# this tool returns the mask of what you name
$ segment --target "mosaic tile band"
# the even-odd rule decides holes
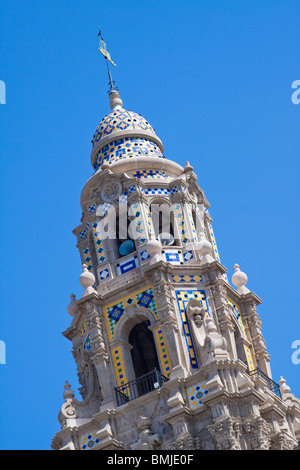
[[[181,204],[175,204],[174,207],[174,215],[179,231],[182,243],[184,245],[189,242],[187,229],[185,223],[185,219]]]
[[[98,229],[99,222],[96,222],[92,225],[93,231],[94,240],[96,252],[98,259],[98,261],[100,264],[105,262],[106,260],[106,258],[104,252],[104,246],[102,241],[100,237],[100,233]]]
[[[98,152],[93,166],[96,172],[104,163],[114,163],[125,159],[147,155],[152,156],[156,156],[162,158],[164,158],[159,148],[155,143],[150,140],[145,139],[141,138],[136,138],[130,137],[117,140],[105,146]]]
[[[115,348],[113,348],[112,353],[114,368],[116,376],[117,382],[118,387],[125,385],[127,382],[127,378],[124,365],[121,348],[119,346]]]
[[[172,282],[181,283],[187,282],[188,283],[199,282],[203,282],[203,279],[201,275],[180,275],[176,274],[178,275],[173,275],[171,276]]]
[[[213,248],[215,255],[216,260],[219,262],[220,262],[220,259],[218,250],[214,234],[213,230],[212,225],[211,223],[208,223],[209,231]]]
[[[188,399],[189,407],[193,410],[199,409],[203,404],[202,401],[203,397],[208,394],[208,390],[206,387],[206,383],[204,382],[199,383],[199,384],[192,386],[186,390],[187,395]]]
[[[87,246],[86,248],[84,248],[82,252],[83,254],[84,262],[87,266],[87,269],[92,272],[93,272],[93,268],[92,259],[91,255],[90,250]]]
[[[169,378],[172,368],[171,361],[167,345],[164,334],[161,329],[162,328],[157,328],[154,332],[160,360],[161,368],[162,368],[161,372],[165,377]]]
[[[119,320],[125,313],[125,308],[131,305],[148,309],[153,313],[156,319],[159,319],[158,313],[157,306],[154,293],[152,287],[150,286],[134,293],[121,299],[117,302],[112,304],[107,305],[104,309],[104,314],[108,333],[110,342],[114,340],[115,329]]]
[[[132,223],[134,223],[134,229],[138,237],[138,241],[139,245],[140,245],[144,243],[148,240],[144,221],[143,216],[143,211],[140,202],[135,202],[130,208],[131,213],[133,218]]]
[[[167,174],[163,171],[159,170],[138,170],[133,173],[133,177],[135,177],[139,179],[150,179],[152,178],[156,179],[160,179],[167,180],[168,178]]]

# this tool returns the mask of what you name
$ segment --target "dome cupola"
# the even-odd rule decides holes
[[[163,146],[161,141],[148,121],[138,113],[128,111],[123,108],[123,103],[117,90],[112,90],[109,96],[110,102],[111,112],[101,120],[95,132],[92,142],[93,148],[91,154],[91,162],[95,172],[105,163],[110,165],[118,161],[135,157],[148,155],[154,157],[164,158],[163,153]]]

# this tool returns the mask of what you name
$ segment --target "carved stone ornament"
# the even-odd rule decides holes
[[[139,433],[138,440],[130,446],[132,450],[153,450],[159,448],[162,442],[162,437],[157,433],[151,432],[151,426],[152,422],[151,418],[141,415],[137,421],[137,426]],[[141,411],[144,411],[144,408],[142,407]]]
[[[202,326],[206,313],[206,309],[197,301],[193,299],[187,304],[186,311],[188,317],[193,319],[197,327],[198,327]]]
[[[122,184],[118,181],[111,181],[107,183],[106,183],[101,190],[101,198],[106,202],[110,202],[118,198],[120,195],[122,191]]]
[[[61,411],[64,417],[69,419],[72,418],[74,419],[78,417],[78,413],[77,410],[73,404],[71,400],[67,400],[62,406]]]

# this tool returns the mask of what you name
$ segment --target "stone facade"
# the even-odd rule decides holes
[[[65,384],[64,401],[59,414],[60,429],[53,438],[52,449],[92,450],[181,450],[298,449],[300,434],[300,401],[293,396],[283,378],[278,385],[272,380],[269,357],[261,330],[261,323],[257,308],[262,301],[246,287],[247,277],[236,264],[231,286],[225,268],[221,263],[205,196],[189,163],[184,168],[163,156],[163,146],[150,124],[139,115],[125,110],[117,91],[110,93],[111,113],[101,121],[94,136],[91,160],[95,172],[83,189],[81,196],[82,216],[80,224],[74,231],[83,266],[80,283],[84,289],[82,297],[77,300],[73,294],[68,310],[72,318],[70,326],[63,334],[72,344],[72,351],[77,367],[81,401],[75,399],[69,383]],[[134,362],[132,332],[138,325],[147,325],[145,334],[152,338],[153,346],[149,364],[155,355],[157,366],[140,377]],[[118,239],[104,236],[104,230],[117,212],[119,220],[123,209],[133,236],[122,245]],[[156,205],[172,212],[170,232],[158,234],[153,219],[153,209]]]

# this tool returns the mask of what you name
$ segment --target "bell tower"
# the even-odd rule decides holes
[[[297,448],[300,435],[300,401],[292,395],[283,378],[277,383],[272,379],[269,355],[262,335],[260,318],[257,309],[262,300],[246,287],[247,277],[236,263],[230,285],[226,269],[221,262],[209,212],[209,204],[189,162],[184,167],[164,157],[162,142],[149,122],[138,113],[125,110],[119,92],[112,87],[109,97],[111,112],[100,121],[92,140],[91,162],[94,173],[84,186],[81,195],[82,219],[74,231],[83,269],[79,279],[83,295],[78,299],[72,294],[68,311],[72,319],[69,327],[63,334],[71,343],[79,379],[81,400],[75,399],[69,383],[65,382],[64,401],[59,414],[60,429],[52,439],[53,449],[102,450],[289,449]]]

